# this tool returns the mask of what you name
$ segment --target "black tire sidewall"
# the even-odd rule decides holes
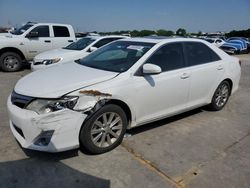
[[[92,154],[99,154],[107,152],[117,147],[122,142],[124,134],[125,134],[128,122],[127,119],[126,115],[122,108],[117,105],[112,104],[108,104],[104,106],[103,107],[93,114],[83,123],[82,128],[80,132],[79,137],[80,146],[82,147],[88,152]],[[103,148],[97,147],[93,142],[92,143],[90,131],[91,132],[92,125],[97,118],[102,114],[106,112],[113,112],[117,113],[121,117],[123,125],[122,131],[120,135],[120,136],[115,143],[108,147]]]
[[[22,60],[21,58],[17,53],[13,52],[7,52],[3,53],[0,57],[0,66],[2,70],[8,72],[12,72],[20,70],[22,66]],[[17,58],[19,63],[18,64],[16,68],[15,69],[11,69],[7,68],[4,64],[4,62],[3,62],[6,57],[7,56],[13,56]]]
[[[214,111],[218,111],[224,108],[224,107],[227,103],[230,96],[231,90],[231,89],[230,85],[228,81],[224,81],[220,83],[218,87],[217,87],[215,91],[210,105],[210,109]],[[229,90],[229,94],[227,99],[224,105],[220,107],[217,106],[215,101],[216,95],[216,94],[218,90],[221,86],[222,85],[223,85],[226,84],[228,86]]]

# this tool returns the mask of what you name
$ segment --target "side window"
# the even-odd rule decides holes
[[[69,37],[70,35],[67,27],[63,26],[53,26],[54,36],[57,37]]]
[[[190,66],[198,65],[212,62],[220,60],[220,57],[211,49],[206,45],[202,43],[198,42],[185,42],[185,50],[187,58],[188,64]]]
[[[160,66],[163,72],[177,69],[185,67],[183,52],[183,48],[181,43],[171,43],[164,46],[159,49],[148,59],[146,63],[149,63],[154,64]]]
[[[94,47],[99,48],[102,46],[103,46],[117,39],[111,38],[105,38],[107,39],[102,39],[95,44]]]
[[[37,26],[36,28],[32,29],[31,33],[32,32],[38,32],[38,37],[50,37],[49,30],[49,26]]]

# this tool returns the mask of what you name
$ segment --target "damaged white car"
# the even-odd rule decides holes
[[[8,108],[11,130],[22,147],[37,150],[51,152],[64,151],[82,146],[88,151],[96,154],[110,151],[121,143],[126,130],[131,128],[187,111],[208,104],[212,110],[221,110],[227,102],[230,95],[238,89],[241,72],[240,64],[238,59],[230,56],[208,42],[196,39],[173,38],[169,39],[157,39],[135,38],[116,41],[97,50],[88,56],[74,63],[70,62],[57,67],[53,67],[32,73],[19,80],[8,100]]]

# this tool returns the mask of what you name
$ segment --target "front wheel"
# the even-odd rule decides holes
[[[22,66],[22,60],[20,56],[16,53],[12,52],[7,52],[3,53],[0,57],[0,65],[3,71],[10,72],[12,72],[20,70]]]
[[[126,115],[122,108],[116,105],[112,104],[108,104],[103,107],[91,116],[84,124],[80,133],[79,139],[82,147],[89,152],[93,154],[98,154],[107,152],[113,149],[119,145],[122,141],[127,127],[127,120]]]
[[[214,111],[218,111],[222,109],[226,104],[230,96],[231,90],[231,89],[230,85],[228,81],[223,81],[217,88],[214,94],[210,105],[209,104],[210,109]]]

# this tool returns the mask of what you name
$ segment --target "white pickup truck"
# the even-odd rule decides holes
[[[29,22],[18,29],[10,33],[0,34],[0,68],[4,71],[12,72],[20,70],[22,66],[22,62],[29,61],[33,59],[39,53],[53,49],[64,47],[71,43],[76,41],[75,33],[71,25],[51,23],[39,23]]]

